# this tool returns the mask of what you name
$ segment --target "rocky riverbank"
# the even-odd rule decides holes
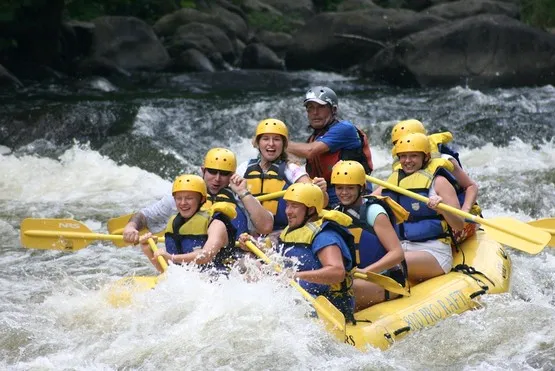
[[[211,72],[238,69],[298,70],[307,69],[346,72],[398,86],[442,86],[465,85],[473,88],[555,84],[555,35],[521,22],[520,3],[513,1],[481,0],[428,0],[410,1],[410,8],[395,7],[395,1],[380,1],[378,5],[369,0],[348,0],[340,2],[335,12],[318,12],[318,0],[221,0],[188,2],[190,7],[174,9],[151,24],[138,18],[125,16],[102,16],[87,22],[63,19],[64,0],[34,1],[31,7],[24,7],[10,22],[0,21],[0,41],[0,84],[20,87],[35,79],[75,77],[95,75],[109,76],[114,74],[128,76],[138,71]]]

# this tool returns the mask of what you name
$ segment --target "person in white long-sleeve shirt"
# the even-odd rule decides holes
[[[262,207],[259,201],[248,192],[246,180],[240,175],[236,173],[237,164],[235,155],[232,151],[222,148],[213,148],[207,152],[201,170],[203,178],[207,185],[208,196],[203,208],[209,208],[214,202],[229,202],[236,206],[237,217],[231,221],[237,232],[236,237],[245,232],[255,232],[261,234],[267,234],[271,232],[273,227],[273,217],[271,213]],[[171,216],[178,212],[172,195],[167,195],[155,203],[144,208],[132,216],[123,231],[124,240],[129,243],[137,243],[139,239],[139,231],[147,227],[154,234],[163,230]]]

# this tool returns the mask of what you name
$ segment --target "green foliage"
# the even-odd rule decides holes
[[[289,21],[290,17],[280,16],[266,12],[253,11],[247,15],[249,24],[250,27],[274,32],[282,32],[291,33],[298,27]]]
[[[522,20],[526,23],[538,27],[546,28],[555,27],[555,0],[521,0],[521,10]]]

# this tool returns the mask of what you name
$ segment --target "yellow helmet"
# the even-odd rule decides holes
[[[423,152],[426,154],[430,154],[431,150],[430,144],[428,138],[425,134],[419,133],[413,133],[404,136],[398,140],[394,148],[394,155],[405,152]]]
[[[364,187],[366,183],[366,174],[363,166],[359,162],[355,161],[339,161],[334,165],[332,169],[331,180],[331,184],[348,185],[359,185]]]
[[[318,214],[320,214],[323,209],[324,205],[324,196],[322,190],[317,186],[311,183],[295,183],[287,188],[286,192],[283,197],[284,200],[298,202],[308,207],[315,207]]]
[[[259,122],[256,129],[255,137],[264,134],[278,134],[283,136],[287,141],[288,137],[288,129],[285,123],[277,119],[269,118]]]
[[[391,141],[393,145],[402,137],[408,134],[413,133],[417,133],[426,134],[426,130],[423,124],[419,121],[415,119],[411,119],[407,120],[401,121],[394,126],[391,132]]]
[[[189,191],[201,193],[202,197],[207,197],[207,188],[206,184],[203,179],[203,178],[197,175],[186,174],[178,177],[175,180],[172,187],[172,194],[179,191]]]
[[[235,154],[231,151],[227,149],[223,148],[211,148],[207,153],[204,160],[204,167],[206,168],[227,171],[234,172],[236,171],[237,163]]]

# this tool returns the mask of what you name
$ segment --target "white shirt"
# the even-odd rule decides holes
[[[170,218],[177,213],[177,209],[173,195],[167,195],[154,203],[140,210],[141,213],[145,216],[147,223],[147,228],[153,233],[164,231]],[[247,216],[249,231],[254,231],[254,226],[251,221],[250,217],[243,204],[236,195],[235,199],[238,205],[244,212]]]

